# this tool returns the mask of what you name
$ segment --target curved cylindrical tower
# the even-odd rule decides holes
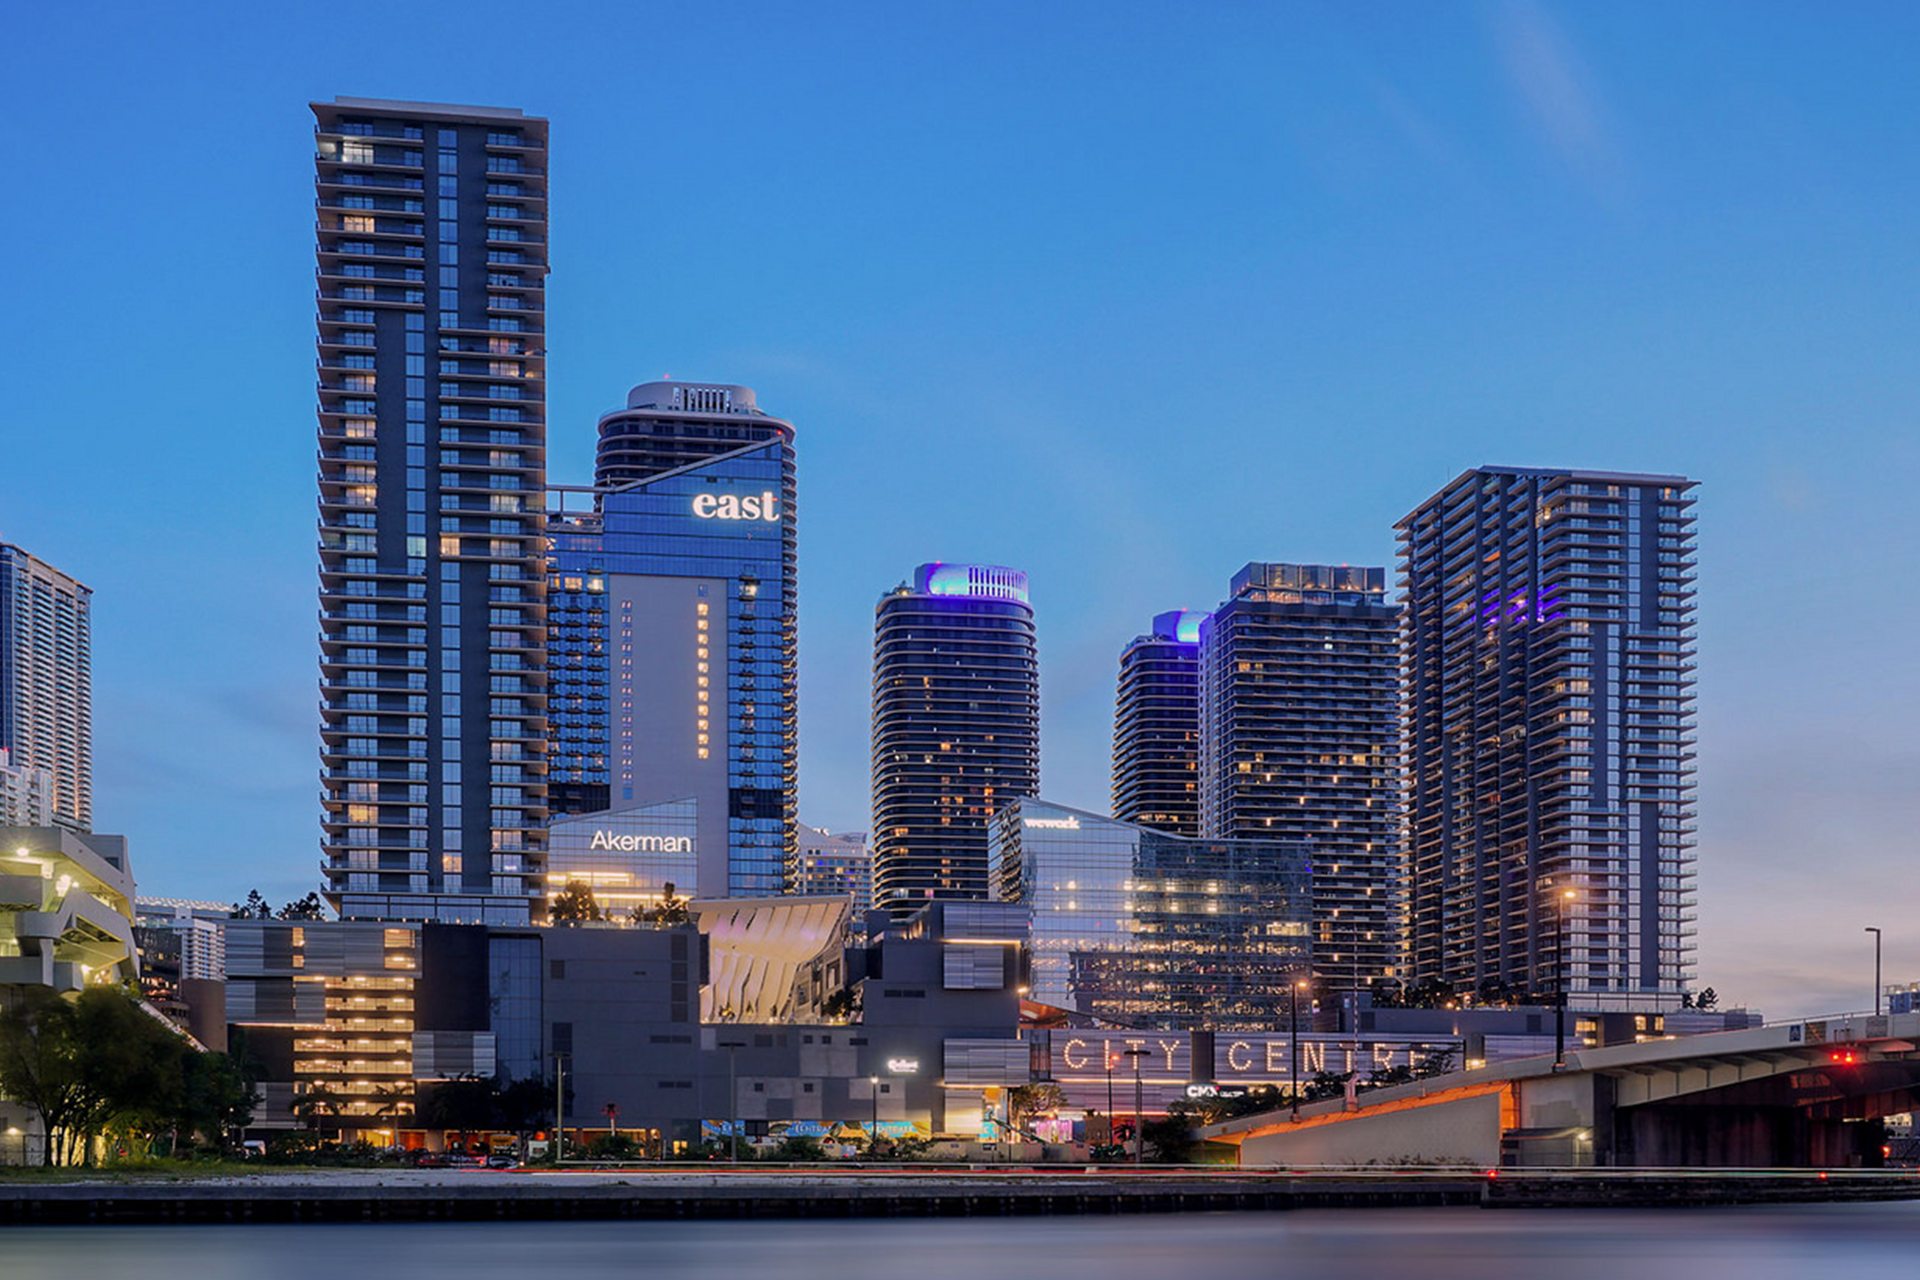
[[[987,820],[1011,801],[1037,795],[1039,779],[1039,689],[1036,635],[1025,573],[997,566],[931,563],[918,567],[912,581],[884,595],[876,608],[872,749],[874,906],[904,915],[931,898],[988,898]]]
[[[1156,615],[1151,633],[1133,639],[1121,655],[1116,699],[1112,767],[1112,813],[1121,820],[1190,837],[1198,836],[1197,766],[1199,722],[1198,693],[1199,626],[1203,612],[1179,610]]]

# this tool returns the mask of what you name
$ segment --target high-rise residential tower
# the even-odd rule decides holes
[[[1200,627],[1200,828],[1205,839],[1285,839],[1309,844],[1314,908],[1312,945],[1314,978],[1324,1000],[1399,976],[1402,963],[1403,887],[1398,804],[1397,608],[1386,600],[1384,568],[1254,563],[1234,575],[1229,599]]]
[[[989,890],[987,821],[1011,801],[1037,795],[1039,779],[1039,679],[1034,617],[1025,573],[997,566],[931,563],[918,566],[911,581],[883,595],[876,608],[872,753],[874,906],[901,915],[934,898],[985,899]]]
[[[17,794],[22,812],[49,812],[52,823],[84,835],[92,826],[91,589],[14,545],[0,543],[0,762],[15,772],[8,789]]]
[[[540,901],[546,805],[545,540],[545,326],[547,121],[514,110],[341,98],[311,105],[316,118],[323,847],[328,894],[347,918],[525,922]]]
[[[642,384],[600,422],[595,487],[583,490],[556,487],[549,525],[554,809],[579,815],[684,800],[696,802],[697,883],[675,887],[705,898],[781,893],[797,856],[797,497],[793,425],[760,410],[749,387],[668,381]],[[567,511],[569,496],[587,497],[584,510]]]
[[[1112,764],[1112,813],[1119,820],[1190,837],[1198,835],[1198,638],[1203,612],[1180,610],[1155,615],[1151,632],[1134,639],[1121,654],[1117,688]]]
[[[1676,1006],[1691,976],[1694,869],[1694,482],[1677,476],[1491,467],[1468,471],[1400,521],[1414,974],[1468,990],[1491,985],[1592,1009],[1657,1010]]]

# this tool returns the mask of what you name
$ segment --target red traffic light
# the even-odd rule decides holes
[[[1857,1050],[1850,1048],[1846,1049],[1837,1049],[1830,1052],[1829,1059],[1830,1063],[1840,1065],[1855,1065],[1864,1061],[1864,1056]]]

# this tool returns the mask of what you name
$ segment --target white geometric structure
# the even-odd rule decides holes
[[[815,1005],[818,999],[839,987],[838,981],[815,983],[815,963],[824,969],[837,968],[850,923],[850,899],[839,895],[813,898],[797,897],[703,900],[691,906],[708,948],[708,979],[701,989],[701,1022],[788,1022]]]
[[[0,985],[36,985],[74,992],[89,984],[131,982],[138,979],[137,951],[132,936],[133,878],[129,868],[124,837],[94,834],[79,835],[61,827],[0,827]]]

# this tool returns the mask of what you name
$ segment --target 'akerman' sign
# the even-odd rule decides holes
[[[590,851],[681,853],[693,852],[693,839],[683,836],[646,836],[623,834],[597,829],[591,837],[589,847]]]

